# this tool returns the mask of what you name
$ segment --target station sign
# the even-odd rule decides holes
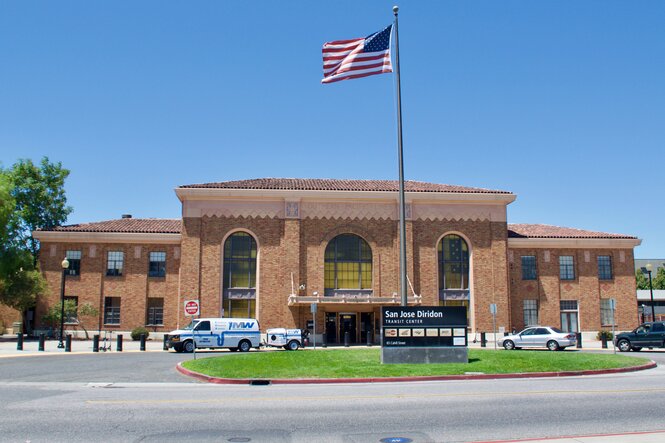
[[[190,316],[194,316],[199,315],[200,306],[198,300],[188,300],[184,302],[184,311],[186,315]]]
[[[382,311],[382,346],[387,347],[467,347],[467,311],[465,306],[444,307],[438,306],[420,306],[416,307],[392,306],[383,306]]]

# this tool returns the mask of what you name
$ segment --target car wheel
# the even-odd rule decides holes
[[[188,353],[192,353],[194,350],[194,345],[193,341],[189,340],[183,343],[183,347],[182,348],[183,352]]]
[[[299,346],[300,347],[298,342],[295,340],[291,340],[287,345],[287,349],[293,351],[298,350]]]
[[[637,352],[641,351],[642,347],[632,347],[631,349],[636,352]]]
[[[626,339],[622,339],[618,341],[617,345],[618,349],[622,352],[628,352],[631,348],[630,342]]]
[[[503,346],[506,350],[511,350],[515,349],[515,345],[513,341],[509,340],[505,340],[507,341],[504,341]]]
[[[241,352],[248,352],[251,348],[251,343],[247,340],[242,340],[239,344],[238,346],[238,350]]]
[[[547,342],[547,348],[551,351],[557,351],[559,348],[559,343],[554,340],[549,340],[551,341]]]

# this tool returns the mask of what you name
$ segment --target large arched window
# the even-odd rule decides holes
[[[252,236],[244,232],[237,232],[228,237],[224,245],[223,282],[223,304],[225,317],[256,318],[256,284],[257,244]]]
[[[448,306],[459,305],[463,305],[468,307],[469,293],[469,251],[468,246],[464,239],[458,235],[452,234],[443,237],[438,245],[439,281],[439,296],[441,304]]]
[[[343,234],[337,236],[330,241],[326,248],[325,255],[325,295],[334,295],[342,293],[371,293],[372,283],[372,252],[366,241],[357,235],[351,234]]]

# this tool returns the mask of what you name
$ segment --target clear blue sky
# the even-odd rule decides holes
[[[19,158],[39,159],[45,155],[72,170],[65,189],[73,209],[69,223],[107,220],[128,212],[137,217],[180,217],[180,205],[172,189],[183,184],[265,177],[397,179],[395,97],[391,73],[322,86],[321,46],[325,41],[365,36],[392,23],[392,1],[300,2],[43,1],[0,1],[0,162],[7,168]],[[552,2],[495,1],[404,1],[399,4],[406,179],[513,191],[518,199],[508,207],[511,223],[540,223],[635,235],[644,241],[635,251],[638,258],[665,257],[663,174],[665,130],[665,1],[596,1]]]

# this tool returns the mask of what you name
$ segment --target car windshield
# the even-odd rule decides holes
[[[188,325],[184,327],[183,326],[183,330],[191,330],[197,325],[199,321],[198,319],[196,320],[192,320],[192,322]]]
[[[556,333],[563,333],[563,331],[561,329],[554,327],[549,328]]]

